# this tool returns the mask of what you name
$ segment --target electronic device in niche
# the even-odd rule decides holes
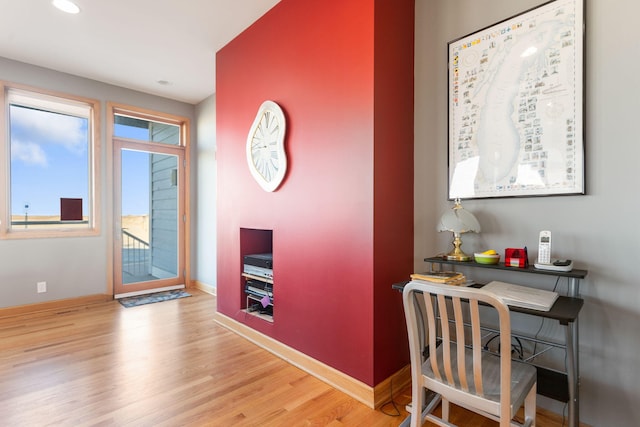
[[[262,319],[273,322],[273,306],[274,302],[273,283],[273,257],[271,253],[261,253],[244,255],[243,260],[244,292],[246,296],[246,313],[259,314]]]
[[[245,255],[243,258],[243,272],[251,275],[269,279],[273,279],[273,255],[270,253],[265,253],[261,254],[255,254]]]
[[[264,268],[271,269],[273,268],[273,253],[262,253],[260,254],[255,254],[245,255],[243,259],[246,266],[247,264]]]
[[[567,260],[551,259],[551,232],[546,230],[540,232],[539,237],[538,259],[534,265],[535,268],[545,270],[558,271],[565,272],[573,270],[573,264],[572,260]]]
[[[247,311],[251,313],[256,312],[265,315],[269,316],[273,316],[273,306],[269,305],[265,307],[259,303],[254,303],[247,307]]]
[[[271,269],[264,268],[251,265],[245,264],[243,270],[244,273],[250,275],[272,280],[273,278],[273,270]]]
[[[273,297],[273,285],[268,283],[257,280],[248,279],[245,284],[245,292],[258,296],[265,297],[263,296]]]

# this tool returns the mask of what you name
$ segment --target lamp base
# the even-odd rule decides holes
[[[455,253],[455,251],[454,251],[444,256],[448,259],[446,260],[453,261],[471,261],[471,256],[467,255],[466,254],[461,252],[459,253]]]
[[[453,242],[454,248],[451,252],[446,255],[446,260],[457,261],[471,261],[472,257],[464,253],[461,249],[462,242],[460,237],[460,233],[454,232],[454,240]]]

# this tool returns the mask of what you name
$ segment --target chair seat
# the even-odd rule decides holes
[[[511,368],[511,382],[512,386],[511,397],[511,404],[512,408],[519,408],[531,387],[536,382],[537,372],[534,366],[516,361],[512,359]],[[484,392],[483,397],[496,402],[500,401],[500,357],[488,352],[482,352],[482,362],[483,368],[482,372],[483,390]],[[473,383],[473,366],[472,351],[469,349],[465,349],[465,358],[466,376],[469,380],[469,389],[472,393],[476,393],[475,386]],[[449,384],[459,390],[463,390],[461,386],[457,369],[457,355],[454,342],[451,346],[450,356],[452,368],[452,373],[455,384]],[[422,364],[422,374],[434,380],[438,380],[433,371],[431,366],[431,362],[429,359]],[[437,349],[436,353],[439,372],[444,375],[443,352],[443,348],[441,344]],[[446,378],[443,378],[443,382],[447,383]]]

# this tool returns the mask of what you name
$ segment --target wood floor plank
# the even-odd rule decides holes
[[[115,301],[0,318],[0,426],[62,426],[328,426],[396,427],[406,416],[405,405],[410,401],[409,388],[398,391],[394,397],[399,414],[391,404],[375,411],[212,321],[216,303],[215,297],[195,289],[188,289],[192,297],[126,309]],[[462,426],[485,427],[498,425],[454,406],[451,417]],[[560,427],[561,418],[542,411],[538,427]]]

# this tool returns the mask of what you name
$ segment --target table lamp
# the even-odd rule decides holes
[[[471,256],[465,254],[460,248],[462,244],[461,237],[461,233],[474,232],[481,232],[480,224],[473,214],[463,208],[460,203],[460,199],[456,199],[453,208],[445,212],[441,217],[437,228],[439,232],[446,231],[453,232],[454,236],[453,244],[454,248],[451,252],[446,255],[447,260],[464,261],[471,261]]]

